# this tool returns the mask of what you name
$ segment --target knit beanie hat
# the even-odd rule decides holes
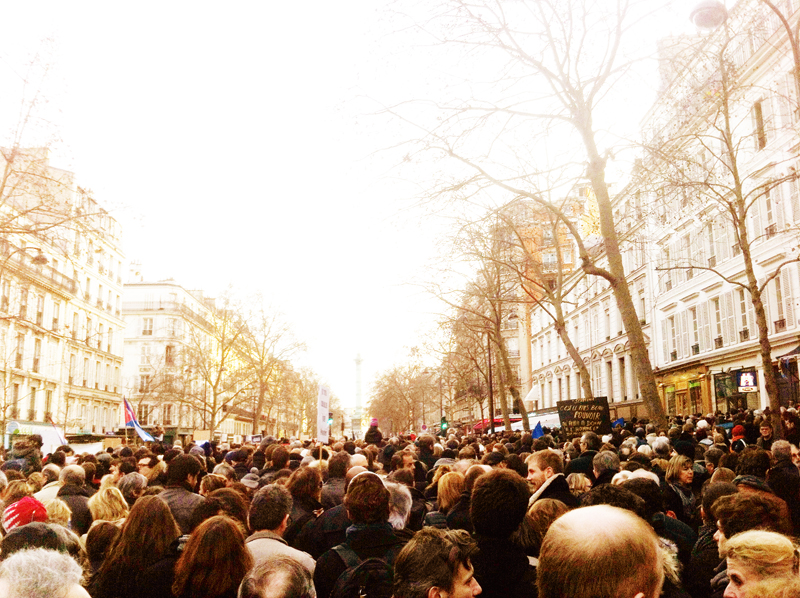
[[[26,496],[8,507],[3,511],[2,520],[2,527],[8,532],[18,526],[24,525],[33,522],[47,522],[47,512],[45,506],[38,500],[31,496]]]
[[[371,418],[370,423],[370,427],[377,427],[379,422],[377,418]]]

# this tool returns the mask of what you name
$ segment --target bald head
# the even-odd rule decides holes
[[[570,511],[555,521],[546,534],[540,552],[538,571],[539,598],[579,598],[591,596],[595,598],[655,598],[659,596],[663,580],[663,573],[656,534],[648,523],[629,511],[606,505],[597,505]]]

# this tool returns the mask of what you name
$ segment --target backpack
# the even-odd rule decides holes
[[[333,548],[348,568],[338,577],[329,598],[391,598],[393,591],[393,568],[386,560],[378,558],[370,558],[363,560],[348,546],[343,543]],[[391,548],[387,556],[395,556],[402,546]]]

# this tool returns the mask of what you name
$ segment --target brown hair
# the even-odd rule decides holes
[[[389,516],[390,504],[390,494],[379,477],[369,472],[362,472],[352,479],[348,487],[343,503],[346,509],[348,516],[353,523],[377,523],[387,521]]]
[[[692,465],[692,460],[688,457],[684,455],[675,455],[670,460],[667,468],[665,477],[667,482],[672,483],[678,482],[680,474],[687,464],[691,469]]]
[[[234,520],[225,516],[215,516],[203,522],[190,536],[182,553],[175,566],[175,580],[172,587],[173,594],[178,597],[189,596],[196,598],[203,596],[222,596],[236,591],[243,578],[253,565],[253,559],[245,545],[245,539],[240,527]]]
[[[98,572],[97,595],[109,595],[125,585],[131,583],[141,570],[153,564],[165,555],[169,546],[182,534],[167,504],[157,496],[141,496],[134,504],[123,526],[120,534],[108,552],[115,557],[106,560]]]
[[[286,485],[292,496],[294,501],[312,498],[318,500],[320,496],[322,479],[319,470],[315,468],[305,467],[301,467],[292,473]]]
[[[526,462],[527,465],[535,464],[539,469],[544,470],[549,467],[552,468],[554,474],[563,473],[563,458],[555,451],[547,449],[535,452],[529,456]]]

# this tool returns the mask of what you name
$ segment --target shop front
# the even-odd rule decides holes
[[[656,378],[664,407],[668,416],[696,414],[705,414],[712,410],[712,392],[707,367],[698,363],[693,363],[678,368],[664,369],[656,372]]]

